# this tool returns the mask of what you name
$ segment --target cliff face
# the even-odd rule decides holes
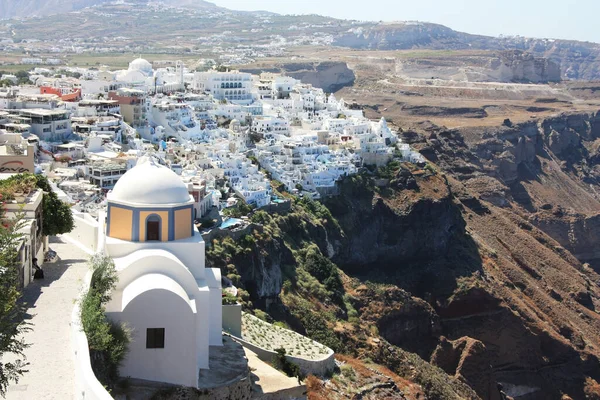
[[[332,258],[339,265],[350,270],[359,270],[376,263],[381,267],[396,268],[398,260],[428,260],[445,255],[453,235],[463,233],[465,225],[459,210],[453,202],[451,195],[442,177],[424,172],[418,183],[411,175],[407,178],[413,180],[407,185],[407,180],[400,176],[391,182],[391,186],[409,186],[414,185],[413,190],[408,190],[401,195],[385,196],[358,186],[360,183],[348,181],[342,184],[342,195],[328,200],[326,204],[345,232],[345,239],[341,242]],[[430,191],[431,196],[415,195],[416,191]]]
[[[339,36],[334,42],[334,45],[346,47],[365,49],[392,50],[409,49],[423,47],[436,49],[465,48],[464,44],[460,43],[460,33],[453,30],[442,25],[427,23],[402,23],[398,24],[384,24],[372,27],[358,29]]]
[[[266,71],[280,73],[300,80],[304,83],[311,84],[315,87],[323,89],[326,92],[333,93],[347,86],[351,86],[355,80],[354,72],[348,68],[347,64],[342,62],[308,62],[306,63],[287,63],[279,64],[272,68],[267,69],[261,68],[257,69],[253,68],[240,68],[240,71],[258,74]]]
[[[559,65],[554,62],[542,57],[535,57],[531,54],[516,50],[501,52],[498,62],[491,65],[492,69],[497,76],[499,81],[506,81],[531,82],[535,83],[544,82],[557,82],[561,80],[561,73]]]
[[[397,24],[382,24],[356,29],[340,35],[334,40],[334,45],[362,49],[394,50],[411,49],[459,50],[464,49],[497,50],[517,50],[530,53],[537,57],[543,57],[559,66],[563,79],[571,79],[592,80],[600,78],[600,65],[596,60],[600,53],[600,45],[595,43],[560,40],[537,39],[520,37],[510,38],[498,38],[464,33],[455,31],[441,25],[426,23],[399,23]],[[542,63],[538,62],[529,73],[526,69],[521,72],[521,66],[526,67],[528,63],[517,63],[517,68],[508,68],[505,72],[515,74],[517,81],[521,75],[534,77],[539,75],[531,72],[536,70],[541,71],[546,70],[550,80],[554,80],[557,71],[555,67],[547,61]]]

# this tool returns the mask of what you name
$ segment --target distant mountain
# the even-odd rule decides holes
[[[190,9],[211,11],[226,10],[226,9],[218,6],[213,3],[207,1],[201,0],[160,0],[159,2],[169,6],[180,8],[186,8]],[[140,0],[143,2],[148,3],[149,1]],[[155,3],[158,1],[152,1]]]
[[[57,14],[61,14],[79,10],[88,7],[105,3],[113,2],[116,0],[0,0],[0,19],[5,19],[19,17],[43,16]],[[206,10],[215,11],[221,8],[212,3],[201,0],[161,0],[160,2],[168,6],[193,9],[198,10]],[[157,1],[140,0],[128,0],[127,3],[138,3],[142,4],[153,3],[157,3]]]
[[[60,14],[78,10],[87,7],[106,2],[106,0],[0,0],[0,19],[5,19],[17,17],[45,16],[55,14]]]
[[[183,45],[190,47],[211,43],[215,45],[267,45],[281,37],[289,45],[323,44],[358,49],[385,50],[428,49],[437,50],[481,50],[504,51],[520,50],[559,64],[563,79],[600,80],[600,44],[576,41],[517,37],[492,37],[459,32],[439,24],[416,22],[379,23],[350,21],[312,15],[291,16],[265,12],[246,12],[230,10],[202,0],[85,0],[0,0],[0,19],[19,18],[20,21],[4,21],[4,29],[0,26],[0,32],[10,32],[16,41],[33,39],[50,41],[66,39],[89,40],[112,36],[127,37],[128,45],[136,51],[155,51],[157,41],[164,47],[174,49]],[[51,25],[46,19],[32,18],[56,14]],[[87,7],[94,7],[83,13],[71,13]],[[322,42],[314,41],[318,37]]]

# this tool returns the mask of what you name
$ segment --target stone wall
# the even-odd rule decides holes
[[[284,202],[280,203],[273,203],[272,201],[269,205],[259,208],[269,213],[280,213],[282,214],[290,211],[291,209],[291,204],[292,204],[290,200],[285,200]]]
[[[263,226],[253,223],[249,223],[248,225],[240,229],[235,230],[223,229],[219,228],[221,227],[214,228],[207,232],[202,233],[202,236],[205,242],[207,247],[209,247],[214,239],[218,238],[231,237],[235,241],[237,241],[243,237],[247,235],[252,233],[255,229],[262,233]]]
[[[253,394],[252,383],[248,376],[247,377],[232,384],[225,386],[208,390],[208,393],[199,396],[197,400],[250,400]]]

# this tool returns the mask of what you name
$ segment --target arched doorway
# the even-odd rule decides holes
[[[161,239],[160,235],[161,221],[160,217],[156,215],[150,215],[146,220],[146,241],[160,241]]]

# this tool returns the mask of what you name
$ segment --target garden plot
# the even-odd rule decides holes
[[[331,349],[293,331],[270,324],[250,314],[242,313],[242,338],[247,341],[265,350],[274,351],[279,348],[284,348],[286,351],[286,355],[288,355],[309,360],[319,360],[324,359],[332,353]]]

